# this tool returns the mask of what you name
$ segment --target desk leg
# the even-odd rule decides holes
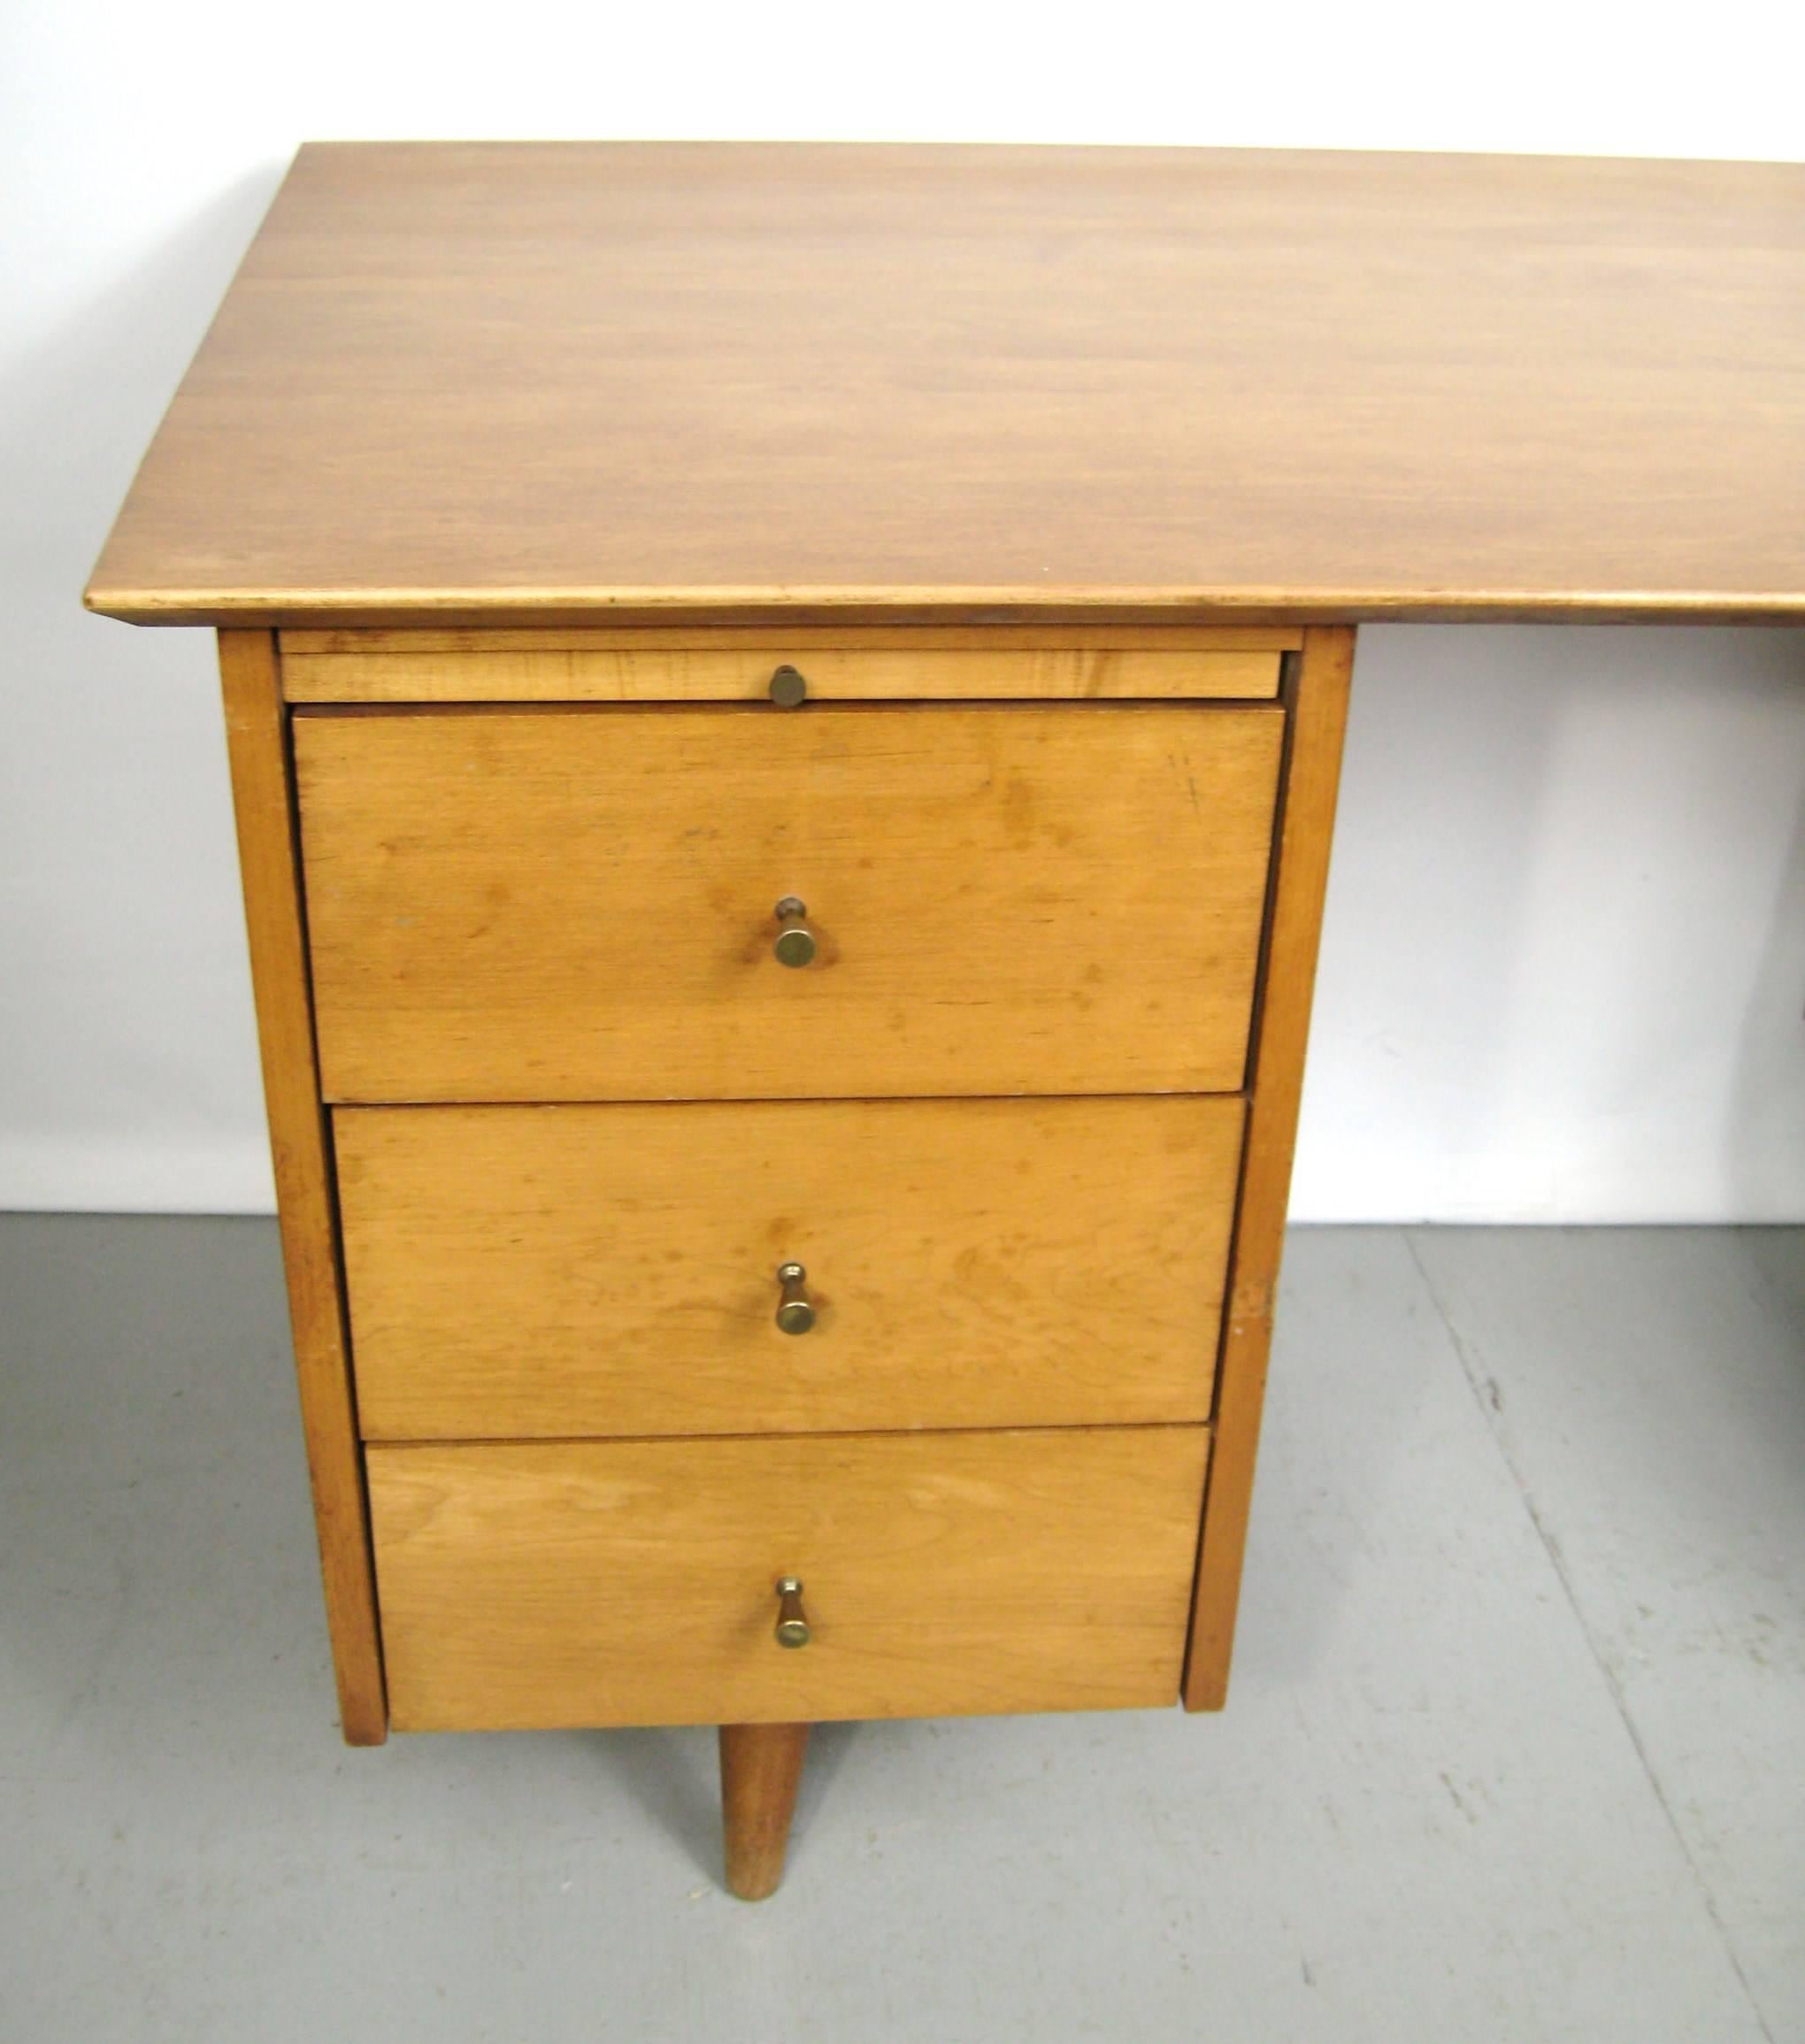
[[[775,1892],[782,1878],[787,1839],[810,1727],[805,1724],[721,1725],[719,1731],[726,1886],[735,1896],[747,1901],[763,1900]]]

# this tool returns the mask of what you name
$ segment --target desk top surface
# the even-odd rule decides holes
[[[735,144],[311,145],[299,154],[141,469],[87,594],[91,608],[140,621],[263,625],[802,619],[1805,618],[1805,167],[1584,159],[1171,150]]]

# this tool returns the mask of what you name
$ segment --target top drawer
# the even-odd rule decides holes
[[[1066,626],[1055,634],[995,626],[977,634],[952,628],[792,629],[781,635],[757,630],[291,632],[282,634],[281,686],[293,703],[651,702],[766,702],[778,668],[790,669],[809,701],[1149,699],[1262,699],[1277,695],[1282,654],[1302,643],[1294,630]]]
[[[336,1102],[521,1101],[1234,1090],[1242,1084],[1284,718],[1279,708],[1136,707],[451,710],[297,712],[294,734],[322,1088]],[[806,903],[816,956],[800,970],[778,962],[776,903],[787,896]]]

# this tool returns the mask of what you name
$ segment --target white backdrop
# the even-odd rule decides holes
[[[0,1206],[242,1210],[270,1204],[219,721],[206,634],[136,632],[81,615],[77,595],[129,474],[296,142],[307,136],[795,136],[1486,149],[1797,159],[1805,131],[1797,7],[1724,0],[1702,34],[1665,36],[1659,10],[1523,0],[1502,18],[1391,0],[1222,11],[1129,1],[1078,11],[924,0],[899,13],[835,5],[631,7],[523,0],[503,10],[318,0],[303,11],[177,0],[147,7],[12,0],[0,13]],[[1552,1220],[1805,1218],[1805,633],[1397,627],[1363,634],[1298,1175],[1299,1218]]]

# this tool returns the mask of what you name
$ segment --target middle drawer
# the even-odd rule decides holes
[[[1243,1104],[1236,1096],[338,1110],[334,1119],[359,1423],[368,1439],[733,1433],[1176,1422],[1208,1418],[1240,1152]],[[780,1330],[780,1265],[801,1263],[814,1325],[800,1334]]]

